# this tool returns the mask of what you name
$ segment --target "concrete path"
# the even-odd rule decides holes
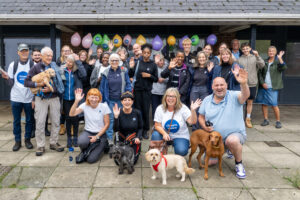
[[[124,199],[133,200],[138,199],[153,200],[182,199],[186,200],[203,199],[276,199],[281,200],[300,199],[300,190],[294,187],[290,180],[296,179],[300,182],[300,107],[294,106],[280,106],[283,128],[279,129],[274,128],[275,121],[271,110],[270,115],[270,125],[266,127],[261,127],[262,114],[258,105],[254,106],[253,122],[255,127],[247,130],[248,139],[243,149],[243,162],[246,168],[247,178],[243,181],[235,177],[234,160],[223,157],[224,178],[218,176],[217,167],[209,167],[209,178],[206,182],[203,178],[204,170],[199,168],[194,154],[192,166],[197,170],[183,182],[175,177],[176,171],[168,171],[167,186],[161,185],[161,179],[151,180],[151,170],[143,155],[148,148],[149,141],[143,141],[141,157],[135,167],[135,172],[131,175],[126,174],[118,175],[118,169],[112,160],[105,153],[99,162],[92,164],[85,163],[78,165],[69,162],[67,152],[58,153],[50,150],[48,140],[46,146],[46,153],[41,157],[35,157],[35,150],[28,150],[23,146],[19,152],[12,152],[12,147],[14,143],[11,109],[9,103],[0,103],[0,200],[13,200],[17,199],[28,200],[55,200],[59,199],[68,200],[101,200],[105,199],[112,200]],[[66,135],[60,137],[60,143],[66,146]],[[79,149],[75,150],[75,155],[79,153]],[[35,139],[33,145],[36,146]]]

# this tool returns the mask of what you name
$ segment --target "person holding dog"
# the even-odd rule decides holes
[[[143,126],[143,122],[141,113],[139,110],[132,108],[134,97],[132,93],[128,91],[123,93],[122,92],[121,99],[122,108],[118,107],[118,106],[117,102],[113,108],[114,119],[114,123],[113,127],[115,132],[118,132],[119,140],[119,141],[123,142],[127,141],[134,150],[135,156],[134,162],[135,164],[138,160],[140,154],[141,148],[141,144],[140,140],[142,139]]]
[[[248,98],[250,94],[249,88],[247,83],[248,79],[248,73],[244,69],[240,68],[240,69],[232,71],[234,75],[236,80],[240,85],[241,91],[235,91],[227,90],[227,84],[224,78],[220,77],[215,78],[212,85],[213,93],[205,98],[199,110],[199,122],[202,128],[206,131],[210,132],[217,131],[221,134],[226,147],[232,152],[235,158],[236,168],[236,176],[241,179],[246,178],[246,173],[244,167],[242,163],[242,146],[246,140],[246,132],[245,125],[243,117],[243,105]],[[208,126],[206,125],[211,124]]]
[[[175,153],[176,154],[183,156],[187,155],[189,148],[189,144],[190,136],[188,128],[187,123],[191,125],[197,123],[197,115],[195,110],[201,105],[201,100],[197,99],[196,101],[191,103],[191,110],[185,105],[180,101],[180,96],[179,91],[175,88],[170,88],[168,89],[163,97],[161,105],[157,107],[155,114],[154,120],[155,124],[155,130],[152,134],[151,140],[156,141],[161,140],[170,141],[172,139]]]

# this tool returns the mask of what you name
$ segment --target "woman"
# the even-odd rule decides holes
[[[103,102],[106,102],[111,110],[112,111],[115,104],[117,104],[120,108],[121,106],[121,95],[123,92],[130,91],[132,90],[131,85],[131,83],[129,79],[127,68],[123,66],[119,66],[120,60],[120,58],[118,54],[112,53],[109,58],[110,67],[107,68],[102,74],[100,89],[101,93],[103,96]],[[113,114],[111,114],[110,117],[110,125],[106,133],[108,138],[109,146],[113,145]]]
[[[142,47],[142,60],[138,60],[136,64],[132,58],[130,61],[130,68],[129,73],[130,77],[133,77],[134,93],[135,98],[134,107],[142,112],[143,122],[144,127],[143,128],[143,134],[142,134],[144,139],[148,139],[148,135],[147,131],[149,130],[149,114],[151,98],[151,94],[152,86],[153,82],[158,82],[158,77],[157,66],[150,58],[152,51],[152,45],[148,44],[144,44]]]
[[[167,68],[161,72],[161,77],[164,78],[169,78],[167,85],[167,88],[174,87],[178,89],[179,90],[181,102],[187,105],[189,104],[188,94],[188,90],[190,82],[190,74],[188,68],[186,64],[184,64],[184,53],[181,49],[176,52],[176,57],[172,60]]]
[[[79,58],[83,65],[86,71],[86,77],[82,82],[83,86],[83,90],[84,94],[88,94],[87,93],[91,87],[90,83],[90,79],[93,69],[93,65],[94,65],[96,61],[95,59],[91,60],[89,60],[89,57],[87,51],[83,50],[82,50],[78,53],[79,57]]]
[[[99,66],[95,66],[95,67],[92,72],[90,79],[90,83],[91,87],[95,88],[99,88],[101,80],[101,76],[104,71],[109,67],[109,62],[110,53],[106,52],[104,52],[101,58],[101,62]]]
[[[113,108],[114,118],[114,132],[118,132],[119,140],[119,141],[123,142],[127,141],[134,150],[135,154],[135,158],[134,162],[135,164],[138,160],[141,149],[141,144],[140,140],[142,139],[143,125],[142,115],[141,114],[139,110],[132,108],[133,103],[134,101],[134,97],[132,93],[130,92],[126,92],[122,94],[121,98],[122,108],[120,108],[117,103]]]
[[[182,45],[184,53],[184,62],[186,65],[190,65],[190,66],[194,64],[195,62],[195,58],[191,51],[192,42],[191,39],[187,38],[182,41]]]
[[[121,65],[125,67],[129,70],[130,66],[129,68],[129,63],[127,61],[128,54],[126,49],[123,47],[119,47],[116,51],[116,52],[120,57],[121,60],[120,65]]]
[[[180,101],[180,94],[176,88],[168,88],[163,98],[162,103],[156,110],[154,119],[155,125],[155,130],[152,134],[151,140],[163,140],[168,141],[172,140],[175,153],[176,154],[183,156],[187,155],[189,149],[189,145],[190,136],[188,128],[186,122],[191,125],[196,123],[197,121],[196,109],[200,106],[202,100],[198,99],[196,101],[191,103],[191,110],[185,105]]]
[[[214,57],[216,58],[218,62],[215,64],[219,65],[221,57],[221,53],[223,50],[228,48],[228,46],[225,42],[221,42],[223,43],[220,43],[218,50],[218,55]]]
[[[220,64],[214,67],[213,74],[213,80],[217,77],[223,77],[225,80],[227,84],[227,89],[230,90],[234,90],[239,91],[240,89],[240,85],[238,81],[236,81],[234,74],[234,73],[238,73],[239,69],[244,67],[242,67],[242,66],[235,62],[234,62],[231,51],[227,48],[221,51],[220,58]]]
[[[219,60],[213,55],[213,49],[212,45],[208,44],[206,44],[203,49],[203,50],[206,54],[208,56],[208,60],[214,64],[214,66],[218,65],[219,64]]]
[[[101,93],[98,89],[94,88],[90,89],[87,94],[85,103],[81,104],[78,108],[78,103],[83,99],[84,95],[82,92],[82,89],[79,88],[75,90],[75,100],[72,106],[70,111],[69,116],[74,117],[78,115],[83,112],[84,114],[85,124],[84,131],[80,135],[78,139],[78,144],[81,150],[82,151],[86,150],[90,144],[100,140],[100,142],[89,154],[86,160],[89,163],[93,163],[98,161],[102,153],[107,142],[107,138],[105,133],[109,125],[109,115],[111,112],[109,108],[106,103],[101,103],[102,99]]]
[[[79,62],[79,57],[75,54],[72,55],[69,55],[66,59],[66,64],[61,66],[65,69],[64,70],[63,72],[66,79],[65,81],[64,79],[64,86],[65,88],[63,96],[63,110],[65,114],[66,119],[67,139],[67,146],[68,148],[72,147],[72,143],[75,147],[78,147],[78,142],[77,144],[78,138],[78,124],[79,126],[78,118],[77,116],[73,117],[70,117],[69,114],[71,108],[74,103],[75,99],[75,93],[74,93],[77,88],[82,88],[82,84],[81,80],[85,79],[86,73],[84,67],[80,61]],[[71,135],[71,125],[73,129],[73,134]],[[72,141],[72,136],[73,135],[73,139]]]
[[[269,125],[268,114],[268,106],[272,106],[275,114],[276,121],[275,128],[281,128],[282,126],[280,120],[280,113],[278,105],[278,90],[282,89],[283,87],[282,73],[287,67],[285,63],[282,58],[285,52],[281,50],[276,57],[277,51],[275,46],[270,46],[268,50],[268,54],[269,58],[265,62],[264,68],[260,69],[258,73],[259,84],[259,88],[257,97],[256,101],[262,104],[262,108],[264,120],[260,126],[265,126]]]

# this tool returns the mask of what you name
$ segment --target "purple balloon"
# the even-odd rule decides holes
[[[186,35],[179,40],[179,45],[180,49],[183,49],[182,42],[184,39],[189,38],[188,35]]]
[[[217,41],[217,39],[216,35],[212,34],[208,36],[206,42],[211,45],[215,45]]]
[[[163,42],[159,36],[157,35],[156,35],[152,42],[152,46],[154,50],[159,51],[162,47],[163,46]]]

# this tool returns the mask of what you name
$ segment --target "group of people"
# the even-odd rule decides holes
[[[233,49],[229,49],[226,43],[221,43],[218,49],[218,55],[213,56],[213,46],[207,44],[195,54],[191,52],[191,39],[183,39],[183,50],[177,50],[174,56],[158,53],[153,56],[151,44],[133,44],[133,56],[129,58],[127,48],[120,47],[114,52],[111,44],[108,52],[99,47],[97,49],[97,57],[93,57],[91,49],[87,51],[82,50],[76,55],[70,46],[64,45],[61,50],[61,55],[57,62],[53,62],[53,52],[48,46],[40,50],[34,49],[29,59],[29,46],[21,43],[18,47],[19,59],[10,64],[7,73],[2,71],[2,76],[12,87],[10,98],[14,120],[13,132],[15,136],[15,144],[12,151],[18,151],[21,146],[21,127],[20,122],[21,114],[23,107],[26,115],[25,138],[25,146],[29,149],[33,148],[30,139],[35,132],[37,146],[36,155],[41,156],[45,151],[45,135],[48,124],[48,113],[51,120],[50,149],[60,152],[65,148],[58,143],[59,134],[64,134],[64,126],[67,133],[67,147],[78,146],[83,150],[87,149],[90,144],[100,140],[99,145],[88,155],[87,162],[92,163],[98,160],[105,146],[111,146],[114,142],[114,132],[118,133],[117,140],[129,142],[136,152],[136,162],[140,151],[140,140],[149,138],[148,133],[150,129],[150,105],[152,109],[152,119],[154,123],[151,140],[172,140],[175,153],[184,156],[188,153],[190,135],[187,124],[191,125],[193,130],[201,128],[209,132],[213,130],[220,132],[227,149],[228,156],[235,158],[237,174],[238,178],[245,178],[245,171],[242,162],[242,145],[246,140],[246,132],[245,125],[252,129],[251,114],[254,100],[262,104],[264,120],[261,125],[265,126],[269,124],[268,115],[268,106],[272,106],[276,117],[276,128],[281,128],[279,107],[277,103],[278,95],[278,90],[283,88],[282,79],[282,72],[287,68],[282,58],[284,51],[277,53],[277,49],[273,46],[268,47],[268,59],[264,61],[256,50],[252,50],[249,43],[243,43],[240,47],[239,40],[235,39],[231,42]],[[32,82],[32,77],[50,68],[54,69],[56,75],[52,79],[51,83],[53,91],[43,83]],[[78,126],[81,119],[85,122],[84,131],[78,136]],[[30,88],[42,87],[36,94],[32,94]],[[243,116],[243,106],[246,102],[246,120]]]

